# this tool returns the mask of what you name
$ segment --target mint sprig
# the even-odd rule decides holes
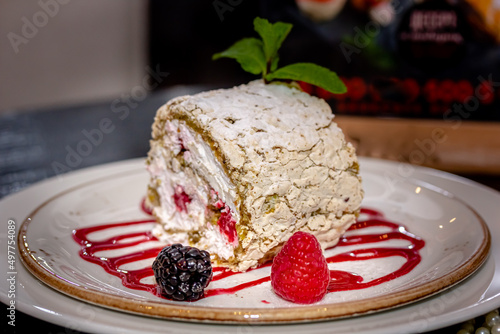
[[[281,22],[271,23],[266,19],[258,17],[254,19],[254,30],[259,34],[260,39],[252,37],[241,39],[224,51],[214,54],[212,59],[229,58],[235,59],[242,67],[246,71],[255,75],[261,75],[265,82],[282,81],[292,80],[295,81],[302,81],[317,86],[332,93],[337,94],[345,93],[347,89],[336,73],[324,67],[310,63],[297,63],[278,68],[279,57],[278,52],[283,42],[291,31],[293,25],[288,23]]]

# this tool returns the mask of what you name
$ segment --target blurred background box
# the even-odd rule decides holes
[[[148,1],[138,0],[119,1],[115,0],[43,0],[29,1],[1,0],[0,5],[0,103],[0,113],[10,110],[42,109],[49,107],[79,104],[112,99],[128,91],[134,86],[140,84],[147,64]]]

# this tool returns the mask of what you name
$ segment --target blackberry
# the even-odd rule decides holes
[[[162,249],[157,256],[152,266],[157,284],[160,286],[163,295],[170,299],[182,301],[194,301],[204,296],[204,290],[212,279],[212,268],[210,258],[210,254],[206,251],[192,247],[179,244],[173,244]]]

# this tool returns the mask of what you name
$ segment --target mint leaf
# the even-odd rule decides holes
[[[256,38],[245,38],[240,40],[224,51],[213,55],[212,58],[214,60],[225,57],[235,59],[242,67],[246,71],[256,75],[263,73],[267,73],[267,62],[264,53],[262,41]]]
[[[340,79],[335,72],[333,72],[326,68],[312,63],[298,63],[282,67],[273,72],[266,75],[265,80],[270,81],[278,79],[285,80],[289,80],[302,81],[322,88],[332,93],[337,94],[345,93],[347,89],[343,82]]]
[[[235,43],[225,51],[213,55],[212,60],[226,57],[235,59],[242,67],[246,71],[256,75],[262,75],[264,82],[268,83],[274,80],[287,80],[302,81],[317,86],[335,94],[345,93],[347,89],[336,73],[324,67],[310,63],[298,63],[279,68],[278,67],[279,56],[278,51],[285,39],[292,29],[292,24],[281,22],[271,23],[265,19],[258,17],[254,19],[254,29],[259,35],[261,39],[253,38],[245,38]]]
[[[256,17],[254,20],[254,30],[259,34],[262,39],[264,48],[264,52],[267,64],[268,64],[270,72],[276,70],[278,62],[278,58],[277,54],[279,49],[291,30],[293,25],[288,23],[278,22],[272,24],[266,19]]]

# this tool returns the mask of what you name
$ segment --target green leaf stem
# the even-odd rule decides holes
[[[286,38],[292,29],[292,24],[281,22],[271,23],[265,19],[258,17],[254,19],[254,29],[259,35],[261,39],[253,38],[245,38],[235,43],[230,47],[224,51],[213,55],[212,59],[229,58],[235,59],[242,67],[246,71],[256,75],[261,75],[265,82],[280,81],[302,81],[322,88],[332,93],[339,94],[344,93],[348,90],[336,73],[324,67],[311,63],[297,63],[278,68],[278,64],[279,58],[278,51]]]

